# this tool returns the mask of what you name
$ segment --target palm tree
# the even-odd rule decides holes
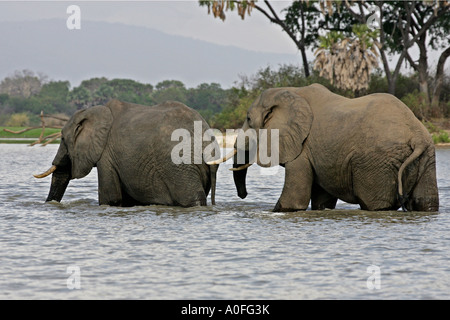
[[[352,30],[355,37],[351,38],[345,37],[342,33],[333,31],[328,33],[325,37],[320,37],[320,43],[319,47],[315,52],[315,58],[314,69],[319,71],[319,75],[329,80],[332,84],[341,89],[348,89],[356,91],[362,91],[368,89],[371,71],[378,66],[378,58],[379,54],[377,48],[379,45],[375,39],[379,30],[370,31],[366,24],[361,25],[354,25]]]

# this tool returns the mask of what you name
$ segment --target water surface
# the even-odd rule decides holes
[[[337,210],[276,213],[271,212],[281,192],[284,176],[282,167],[276,175],[253,165],[249,170],[247,199],[243,200],[237,197],[228,163],[219,167],[216,206],[185,208],[158,206],[119,208],[97,205],[97,179],[95,168],[88,177],[71,182],[62,203],[45,203],[51,178],[36,180],[31,174],[43,172],[49,167],[57,149],[56,145],[29,147],[25,145],[0,144],[0,299],[450,299],[450,150],[437,150],[438,180],[441,206],[440,213],[367,212],[340,201]]]

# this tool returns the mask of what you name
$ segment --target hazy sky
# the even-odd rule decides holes
[[[83,19],[97,21],[117,22],[132,25],[143,26],[156,29],[171,34],[181,35],[224,45],[231,45],[251,50],[268,52],[296,54],[298,51],[293,43],[279,26],[273,24],[259,12],[253,11],[251,16],[242,21],[235,11],[227,13],[227,17],[225,22],[208,15],[206,7],[200,7],[197,0],[176,1],[172,0],[160,1],[151,0],[143,1],[6,1],[0,0],[0,21],[16,21],[58,18],[65,20],[70,16],[66,12],[68,6],[74,4],[79,6],[81,10],[81,28]],[[287,7],[290,1],[272,1],[277,10]]]
[[[225,22],[207,14],[207,8],[198,6],[198,0],[174,0],[158,1],[154,0],[138,1],[10,1],[0,0],[0,21],[13,21],[34,20],[56,18],[61,19],[63,27],[69,15],[66,11],[69,6],[74,4],[79,6],[81,10],[81,27],[84,20],[113,22],[148,27],[170,34],[184,36],[223,45],[231,45],[250,50],[277,53],[297,54],[300,62],[299,52],[294,44],[278,25],[273,24],[259,12],[255,10],[244,21],[237,15],[236,11],[226,13],[227,17]],[[293,1],[272,0],[270,1],[278,13]],[[434,67],[441,51],[429,51],[429,65]],[[395,65],[396,57],[390,57],[391,65]],[[413,47],[412,52],[413,56],[418,55],[418,51]],[[310,62],[314,57],[310,50],[308,54]],[[410,68],[405,69],[402,65],[402,72],[411,72]]]

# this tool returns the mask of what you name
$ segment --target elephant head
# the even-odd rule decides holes
[[[245,181],[248,167],[255,162],[264,167],[272,166],[278,164],[283,166],[288,162],[293,160],[298,157],[302,150],[304,142],[308,136],[313,122],[313,114],[310,106],[306,100],[294,92],[294,88],[277,88],[264,91],[254,102],[248,110],[247,117],[242,127],[239,131],[234,146],[234,150],[224,157],[220,162],[228,159],[234,156],[234,163],[232,168],[234,180],[238,193],[238,197],[245,198],[247,194]],[[263,163],[261,157],[261,148],[266,148],[266,155],[278,152],[279,163]],[[278,138],[278,141],[271,140]],[[252,140],[257,143],[251,143]]]
[[[36,178],[42,178],[52,174],[52,179],[51,186],[47,201],[55,200],[59,202],[63,196],[70,180],[82,178],[89,174],[92,169],[100,159],[107,143],[109,132],[113,121],[113,117],[110,109],[105,106],[95,106],[90,108],[78,111],[74,114],[61,131],[62,135],[61,142],[57,153],[52,163],[52,167],[44,173],[39,175],[35,175]]]

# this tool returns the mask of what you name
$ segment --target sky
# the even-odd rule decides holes
[[[249,50],[276,53],[298,54],[298,50],[286,34],[282,32],[280,27],[272,23],[260,13],[255,10],[243,22],[235,11],[227,13],[226,21],[223,22],[219,19],[207,14],[207,8],[198,6],[198,1],[191,0],[177,1],[172,0],[160,1],[151,0],[143,1],[6,1],[0,0],[0,21],[23,21],[58,18],[67,18],[70,14],[66,13],[67,7],[74,4],[79,6],[81,10],[81,29],[83,20],[113,22],[152,28],[169,34],[185,36],[218,44],[235,46]],[[272,1],[275,9],[280,10],[288,6],[290,1]]]
[[[84,21],[102,21],[151,28],[173,35],[178,35],[222,45],[233,46],[254,51],[297,55],[300,63],[300,55],[294,43],[280,27],[272,23],[257,10],[253,10],[251,15],[243,21],[235,12],[226,12],[227,16],[225,22],[208,14],[206,7],[200,7],[197,0],[173,0],[159,1],[153,0],[137,1],[9,1],[0,0],[0,21],[30,21],[46,19],[66,19],[71,15],[66,12],[68,7],[74,4],[79,6],[81,11],[81,29]],[[292,1],[272,0],[270,2],[278,13],[289,5]],[[429,52],[429,65],[434,67],[438,58],[438,52]],[[314,56],[311,50],[307,52],[309,61],[313,61]],[[391,66],[395,66],[396,58],[390,57]],[[412,69],[402,67],[402,72],[409,73]],[[413,50],[413,55],[418,55],[417,50]]]

